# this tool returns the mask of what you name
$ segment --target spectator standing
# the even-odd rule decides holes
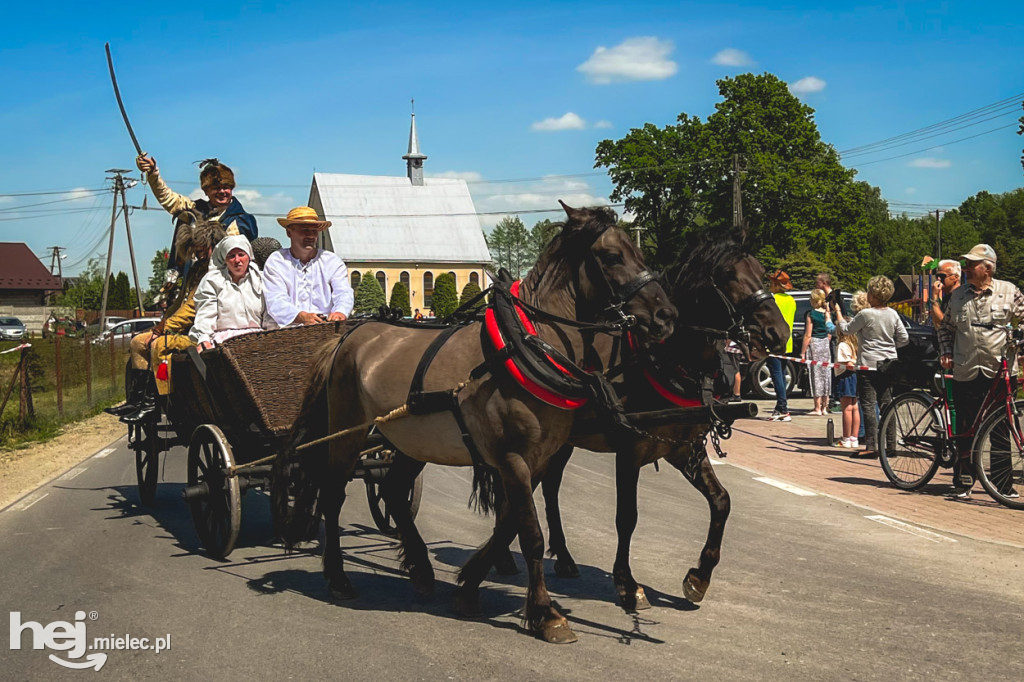
[[[957,288],[950,297],[947,311],[938,330],[941,366],[953,372],[953,399],[957,416],[957,427],[970,428],[1001,365],[1000,359],[1005,341],[1005,333],[1000,329],[987,329],[976,325],[1006,325],[1024,319],[1024,294],[1010,282],[994,279],[998,257],[988,244],[979,244],[961,256],[966,262],[963,270],[969,285]],[[954,488],[952,495],[959,499],[969,499],[974,480],[970,465],[971,439],[956,439],[960,456],[954,464]],[[1008,362],[1012,389],[1016,389],[1017,359],[1012,350]],[[1017,497],[1008,476],[1006,481],[997,481],[1001,492],[1008,497]],[[1005,433],[992,436],[1005,438]]]
[[[937,331],[942,323],[952,295],[955,290],[960,287],[962,270],[959,261],[946,259],[939,262],[936,271],[936,279],[933,283],[930,307],[930,313],[933,324],[933,328]]]
[[[789,354],[793,350],[792,335],[796,309],[796,301],[788,292],[793,286],[787,273],[779,270],[769,276],[769,286],[782,315],[789,326],[790,331],[787,341],[785,352]],[[791,422],[791,416],[788,409],[787,390],[783,360],[773,357],[769,357],[765,363],[769,370],[776,395],[776,404],[769,421]]]
[[[826,293],[820,289],[814,289],[810,296],[811,309],[805,314],[805,328],[801,352],[802,359],[819,362],[830,362],[832,357],[830,343],[831,339],[830,326],[834,327],[831,321],[831,315],[826,303]],[[828,403],[831,392],[831,381],[832,373],[827,366],[822,366],[812,364],[808,366],[810,389],[814,404],[812,415],[821,416],[827,414]]]
[[[842,415],[843,436],[838,446],[853,449],[859,448],[860,413],[857,396],[857,379],[855,367],[857,356],[857,341],[855,335],[845,334],[837,330],[835,379],[834,383],[839,396]]]
[[[865,450],[858,455],[867,458],[877,458],[878,416],[876,405],[883,409],[891,400],[892,365],[897,358],[897,348],[909,343],[909,336],[897,313],[886,305],[894,293],[894,285],[886,276],[877,276],[868,281],[867,297],[870,307],[862,310],[851,320],[846,320],[841,311],[837,312],[839,330],[845,334],[856,334],[858,339],[858,364],[870,368],[866,370],[859,370],[857,379],[859,400],[862,404],[865,427]]]

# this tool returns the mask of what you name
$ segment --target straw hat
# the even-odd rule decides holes
[[[313,227],[321,231],[331,226],[331,221],[326,221],[320,220],[314,209],[307,206],[300,206],[289,211],[286,217],[277,219],[280,225],[286,228],[290,226],[309,227]]]

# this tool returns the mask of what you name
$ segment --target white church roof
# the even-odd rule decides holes
[[[309,205],[333,225],[328,229],[331,248],[345,260],[358,261],[461,262],[482,264],[492,260],[465,180],[426,177],[422,186],[414,186],[408,177],[376,176],[323,173],[314,173]]]

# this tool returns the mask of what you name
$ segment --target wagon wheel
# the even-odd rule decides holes
[[[381,533],[390,537],[396,537],[398,532],[393,522],[392,514],[382,495],[382,484],[388,468],[377,469],[372,467],[365,475],[364,480],[371,515],[377,528]],[[407,498],[411,516],[414,520],[419,508],[422,494],[423,478],[422,474],[416,478]],[[390,461],[393,455],[391,450],[382,450],[366,455],[366,460]]]
[[[134,450],[138,489],[141,503],[146,506],[154,505],[158,485],[159,463],[159,453],[157,427],[155,423],[150,422],[136,428],[141,429],[141,435],[137,433]]]
[[[227,472],[234,464],[231,447],[222,431],[214,425],[206,424],[198,426],[193,434],[189,445],[187,478],[189,490],[196,490],[196,486],[202,486],[201,493],[187,496],[194,525],[202,545],[210,555],[216,558],[224,558],[232,551],[239,532],[241,513],[240,489],[237,476],[227,476]]]

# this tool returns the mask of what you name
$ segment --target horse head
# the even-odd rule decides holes
[[[755,358],[769,352],[784,352],[790,329],[772,295],[763,288],[765,270],[759,261],[748,251],[745,232],[699,238],[690,237],[688,247],[689,255],[670,277],[672,300],[692,302],[693,314],[687,313],[687,319],[693,326],[721,334],[743,346],[749,357]]]
[[[640,252],[624,231],[616,226],[616,215],[610,208],[572,208],[561,202],[568,218],[561,230],[551,241],[524,282],[524,286],[541,296],[545,291],[556,296],[572,296],[576,319],[587,321],[615,321],[635,320],[641,337],[652,342],[658,342],[671,335],[678,312],[661,285],[657,274],[647,269]]]

